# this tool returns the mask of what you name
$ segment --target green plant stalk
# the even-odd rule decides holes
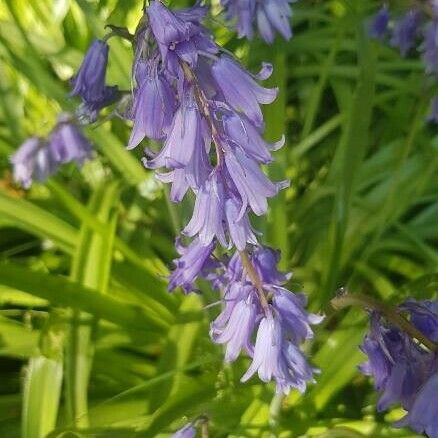
[[[56,309],[51,311],[50,316],[41,333],[38,354],[30,358],[26,369],[24,381],[21,425],[22,425],[22,438],[43,438],[55,428],[59,409],[63,374],[63,351],[65,336],[65,325],[62,321],[62,311]]]
[[[89,209],[105,227],[106,231],[105,235],[92,231],[85,221],[82,225],[76,254],[73,261],[71,279],[87,287],[93,288],[102,294],[106,293],[109,279],[114,239],[116,227],[116,215],[113,211],[118,201],[119,188],[117,182],[100,187],[93,195],[90,202]],[[89,426],[88,415],[88,385],[94,352],[93,333],[97,325],[97,318],[74,309],[71,314],[71,323],[67,342],[65,359],[66,365],[66,392],[67,408],[70,420],[77,428],[85,428]]]
[[[63,367],[62,360],[58,358],[49,358],[43,355],[30,358],[26,371],[24,382],[22,412],[22,438],[44,438],[56,427],[56,423],[62,385]]]
[[[438,344],[434,342],[427,337],[404,317],[394,309],[382,303],[371,297],[361,294],[352,294],[346,293],[331,300],[332,306],[337,310],[339,310],[349,306],[358,306],[375,310],[381,314],[390,322],[401,330],[405,332],[412,338],[416,339],[433,352],[438,352]]]

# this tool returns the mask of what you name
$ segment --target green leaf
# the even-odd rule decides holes
[[[22,199],[13,198],[0,191],[0,212],[4,219],[8,220],[15,226],[35,235],[43,239],[49,239],[63,250],[69,253],[73,253],[77,239],[77,232],[72,226],[56,216],[29,202]]]
[[[110,274],[117,215],[116,207],[119,199],[119,185],[117,181],[104,185],[95,191],[90,201],[89,210],[103,225],[105,232],[99,233],[90,228],[85,221],[82,226],[76,252],[73,258],[71,280],[104,294],[107,292]],[[70,420],[78,427],[88,427],[88,386],[94,351],[93,339],[93,327],[96,323],[91,316],[75,310],[72,314],[66,346],[65,362],[66,366],[66,389],[67,403]]]
[[[35,296],[49,301],[54,306],[69,307],[92,314],[96,317],[104,319],[131,330],[143,332],[160,332],[168,327],[166,323],[150,314],[146,308],[123,302],[101,294],[97,291],[84,287],[65,278],[33,271],[11,263],[0,262],[0,284]]]
[[[61,391],[63,370],[62,361],[48,358],[44,356],[38,356],[30,359],[25,375],[22,418],[22,438],[43,438],[55,428]]]

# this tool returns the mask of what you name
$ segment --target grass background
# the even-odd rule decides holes
[[[165,276],[175,254],[172,239],[190,215],[191,199],[179,206],[170,205],[162,186],[140,164],[141,151],[125,151],[130,129],[117,118],[86,130],[96,148],[96,157],[81,170],[69,165],[44,185],[36,184],[26,193],[12,183],[8,157],[29,134],[47,135],[61,110],[73,110],[75,103],[68,98],[68,83],[93,37],[103,37],[105,24],[128,26],[133,31],[142,11],[140,0],[31,0],[4,0],[0,5],[0,435],[6,437],[164,437],[201,413],[211,416],[211,437],[410,437],[412,431],[391,429],[390,422],[403,414],[399,409],[382,415],[375,412],[376,395],[369,380],[357,373],[357,365],[365,359],[357,348],[366,330],[366,314],[356,309],[334,314],[327,303],[339,287],[368,294],[390,303],[399,303],[407,297],[436,298],[438,249],[438,130],[425,122],[433,89],[424,76],[418,52],[403,60],[395,50],[368,39],[363,22],[380,4],[369,0],[303,0],[294,5],[294,39],[287,43],[277,40],[274,46],[237,40],[217,17],[207,22],[221,42],[255,72],[261,60],[273,62],[276,70],[270,82],[281,88],[279,99],[265,110],[268,139],[278,139],[284,131],[288,141],[269,170],[274,179],[290,178],[293,186],[270,203],[269,218],[255,221],[266,242],[283,250],[282,269],[294,271],[291,290],[306,290],[312,311],[325,311],[327,317],[307,351],[322,373],[303,397],[295,392],[283,400],[273,397],[273,385],[262,385],[255,379],[244,385],[238,382],[249,362],[245,357],[231,366],[223,366],[221,348],[210,343],[207,327],[219,308],[203,309],[218,298],[203,284],[204,295],[167,294]],[[108,83],[130,88],[131,49],[122,41],[112,39]],[[188,1],[172,0],[171,6],[183,6]],[[395,10],[407,3],[394,1]]]

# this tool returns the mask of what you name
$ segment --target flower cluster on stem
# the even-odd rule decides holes
[[[250,213],[260,216],[267,212],[268,200],[289,185],[287,181],[271,182],[260,167],[272,161],[272,152],[283,146],[284,137],[272,145],[263,139],[264,123],[261,105],[270,103],[276,98],[277,90],[262,87],[258,82],[268,78],[272,72],[272,66],[264,63],[258,75],[248,73],[239,62],[221,49],[201,22],[207,11],[201,5],[172,12],[159,1],[151,1],[145,12],[144,24],[137,29],[133,75],[135,85],[132,109],[133,128],[128,148],[134,148],[146,137],[156,140],[163,145],[160,151],[145,149],[144,166],[156,170],[159,180],[171,184],[171,200],[179,203],[190,189],[196,197],[193,214],[177,242],[177,249],[180,255],[170,276],[169,290],[180,287],[187,293],[195,289],[195,281],[200,276],[211,279],[213,286],[221,288],[225,309],[211,325],[212,341],[226,345],[225,361],[235,360],[243,349],[252,359],[252,364],[241,380],[246,382],[255,372],[265,382],[275,380],[278,392],[287,393],[293,387],[304,390],[307,381],[313,380],[313,370],[298,347],[301,343],[312,336],[311,324],[318,323],[322,318],[305,313],[306,297],[288,292],[283,286],[288,277],[277,272],[278,253],[261,245],[250,223]],[[226,251],[235,250],[233,257],[223,260],[212,255],[219,244]],[[187,246],[181,245],[183,240],[191,239]]]

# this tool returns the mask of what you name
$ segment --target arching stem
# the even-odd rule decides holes
[[[431,351],[436,353],[438,350],[438,344],[434,342],[427,337],[402,315],[394,309],[382,303],[371,297],[361,294],[356,294],[344,293],[331,300],[331,303],[334,309],[339,310],[351,306],[359,306],[363,308],[375,310],[396,327],[405,332],[412,338],[417,340]]]

